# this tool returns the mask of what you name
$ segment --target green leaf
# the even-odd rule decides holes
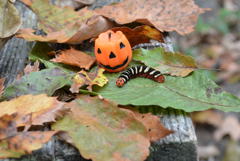
[[[96,37],[101,33],[113,27],[113,23],[108,20],[102,16],[98,16],[98,15],[95,11],[84,8],[79,9],[76,11],[71,6],[65,7],[61,7],[54,5],[48,0],[20,0],[24,3],[35,13],[37,17],[39,22],[38,27],[44,31],[43,34],[35,34],[37,30],[29,29],[21,29],[18,33],[17,37],[30,41],[53,42],[58,43],[79,44],[86,40],[91,38]]]
[[[35,61],[40,59],[40,58],[44,60],[48,60],[52,58],[46,53],[53,51],[54,49],[50,47],[47,43],[40,42],[36,42],[36,43],[33,48],[31,52],[30,51],[29,59]]]
[[[137,61],[140,61],[146,65],[154,68],[161,71],[162,73],[169,74],[175,76],[182,76],[182,77],[186,76],[190,73],[195,69],[197,68],[196,64],[193,58],[189,56],[178,53],[165,52],[163,48],[155,48],[151,50],[141,49],[134,50],[133,55],[133,59]]]
[[[147,135],[147,131],[143,124],[138,121],[134,116],[133,112],[126,110],[121,109],[117,107],[117,105],[107,101],[99,99],[100,98],[81,95],[79,98],[72,102],[67,105],[71,108],[72,112],[61,120],[55,123],[52,127],[53,129],[66,131],[71,138],[73,143],[79,150],[82,156],[88,159],[92,159],[94,161],[141,161],[145,160],[149,153],[149,149],[150,143]]]
[[[114,101],[119,104],[124,105],[134,105],[138,106],[147,105],[157,105],[165,108],[170,107],[177,109],[181,109],[189,112],[196,111],[200,111],[213,108],[225,111],[233,111],[240,112],[240,99],[233,95],[224,91],[211,80],[207,77],[202,74],[201,71],[195,71],[192,75],[183,78],[181,77],[176,77],[166,76],[165,82],[161,84],[148,79],[142,78],[136,78],[130,81],[122,88],[118,88],[115,84],[116,79],[119,74],[106,74],[109,80],[109,84],[100,89],[100,88],[95,91],[105,98]]]
[[[45,93],[49,95],[52,95],[56,90],[61,88],[66,85],[70,85],[71,84],[71,80],[74,74],[61,70],[63,69],[57,68],[50,68],[52,69],[47,69],[36,72],[32,72],[29,74],[22,77],[18,80],[15,80],[11,85],[6,88],[2,96],[4,99],[8,99],[12,98],[26,94],[36,94]]]

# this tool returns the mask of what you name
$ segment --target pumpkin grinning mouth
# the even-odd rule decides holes
[[[101,66],[108,69],[113,70],[117,69],[121,67],[122,67],[127,64],[128,60],[128,55],[127,57],[122,64],[112,67],[109,65],[104,65],[100,63]]]

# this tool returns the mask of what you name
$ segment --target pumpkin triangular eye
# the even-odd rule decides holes
[[[116,56],[112,51],[109,56],[110,59],[113,58],[117,57]]]
[[[101,54],[101,51],[98,47],[97,53],[100,54]]]
[[[124,48],[125,46],[121,41],[120,45],[120,49]]]

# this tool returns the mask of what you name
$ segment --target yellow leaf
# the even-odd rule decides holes
[[[17,116],[15,120],[16,120],[17,126],[34,125],[41,125],[45,122],[50,122],[55,121],[55,118],[60,115],[66,112],[67,111],[66,107],[63,107],[64,103],[62,102],[57,101],[55,97],[49,97],[45,94],[41,94],[39,95],[24,95],[9,101],[5,101],[0,103],[0,117],[7,114],[10,115],[16,113],[17,113]]]
[[[92,91],[92,89],[93,85],[97,85],[101,87],[103,87],[108,81],[107,77],[103,74],[104,70],[103,68],[97,68],[95,71],[91,72],[82,71],[80,72],[74,77],[72,87],[71,85],[70,91],[74,93],[78,93],[79,92],[79,88],[84,85],[88,85],[88,90]]]

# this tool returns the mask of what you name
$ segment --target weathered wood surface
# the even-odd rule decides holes
[[[198,161],[197,157],[196,146],[197,141],[194,129],[193,124],[189,116],[184,112],[178,110],[168,109],[163,111],[159,116],[162,122],[166,127],[175,131],[175,133],[170,135],[163,139],[157,142],[153,143],[150,149],[151,153],[147,161]],[[28,54],[33,46],[33,42],[27,42],[24,40],[13,38],[8,41],[2,49],[0,49],[0,77],[5,77],[7,81],[6,80],[6,85],[10,84],[16,77],[19,72],[23,70],[27,59]],[[45,144],[43,148],[32,153],[33,154],[26,155],[18,159],[6,159],[3,161],[85,161],[76,149],[68,144],[62,141],[55,137],[49,142]],[[36,26],[36,18],[32,12],[20,3],[16,4],[22,15],[23,19],[23,23],[24,27],[29,27]],[[166,46],[168,46],[168,50],[172,50],[171,44]],[[167,45],[172,43],[167,40]]]
[[[5,85],[6,85],[12,82],[17,75],[23,68],[25,64],[28,52],[29,52],[33,45],[33,42],[26,42],[25,40],[16,38],[11,38],[11,39],[7,41],[7,42],[4,47],[2,43],[2,48],[0,48],[0,77],[4,77],[6,78]],[[35,14],[28,9],[17,1],[16,6],[18,9],[21,15],[23,23],[21,28],[28,27],[36,27],[37,21]]]

